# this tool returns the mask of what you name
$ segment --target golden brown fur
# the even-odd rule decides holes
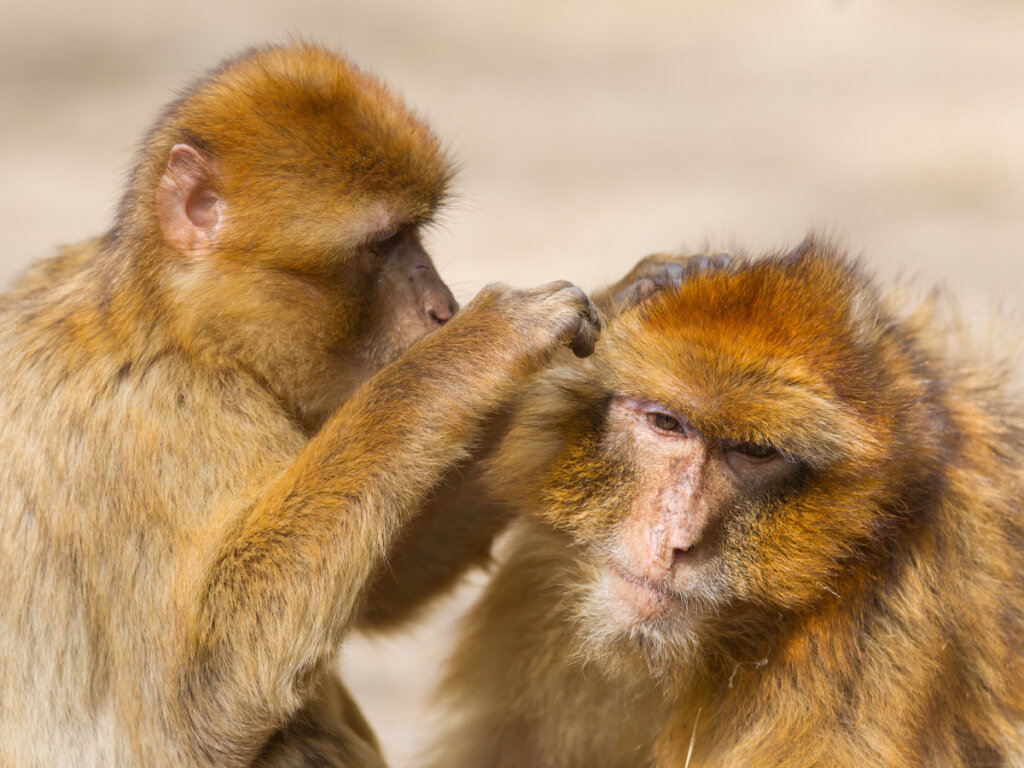
[[[202,79],[166,112],[146,141],[115,225],[105,236],[68,248],[33,268],[0,301],[0,630],[0,766],[381,766],[370,729],[330,669],[339,643],[356,619],[369,585],[383,571],[396,535],[445,471],[464,458],[508,393],[567,340],[586,355],[596,332],[593,306],[568,283],[523,292],[492,286],[449,323],[455,304],[418,242],[417,226],[429,220],[443,196],[449,170],[430,133],[377,83],[322,48],[300,45],[251,51]],[[459,545],[427,533],[405,539],[442,553],[434,580],[442,587],[461,566]],[[412,597],[393,589],[394,613],[408,611],[430,592],[417,587]]]
[[[958,334],[929,301],[912,310],[880,294],[862,270],[822,243],[808,242],[796,251],[695,273],[616,317],[589,361],[550,372],[526,395],[490,468],[493,489],[528,514],[512,537],[505,562],[471,616],[447,677],[446,692],[462,719],[440,741],[438,768],[658,766],[662,768],[1024,766],[1024,403],[1015,372],[998,359],[976,359],[957,350]],[[612,408],[622,395],[656,403],[714,446],[774,447],[777,462],[786,481],[726,501],[693,550],[675,549],[676,567],[705,546],[708,567],[653,586],[634,578],[608,589],[607,558],[621,549],[651,471],[638,461],[642,445],[623,450],[613,431]],[[646,621],[626,622],[623,583],[647,610]]]

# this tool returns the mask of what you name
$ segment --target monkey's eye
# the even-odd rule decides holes
[[[398,245],[404,234],[402,228],[393,228],[377,233],[367,244],[368,248],[374,253],[379,254],[384,254],[390,252]]]
[[[727,450],[737,453],[749,458],[761,460],[765,460],[773,457],[777,455],[777,451],[773,446],[766,444],[761,444],[750,442],[739,442],[727,446]]]
[[[647,417],[650,424],[660,431],[669,432],[679,432],[683,431],[682,425],[678,419],[666,413],[660,412],[648,412]]]

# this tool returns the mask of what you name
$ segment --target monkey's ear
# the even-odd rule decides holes
[[[170,151],[166,168],[156,190],[155,208],[162,235],[168,244],[189,256],[202,256],[210,249],[226,212],[226,202],[217,192],[212,183],[212,159],[188,144],[176,144]]]

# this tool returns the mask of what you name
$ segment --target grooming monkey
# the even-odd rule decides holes
[[[30,270],[0,302],[0,595],[0,766],[380,766],[374,737],[330,668],[339,643],[354,622],[401,529],[444,473],[468,454],[491,414],[564,343],[587,355],[597,334],[596,310],[579,290],[564,282],[526,291],[489,286],[461,313],[420,244],[418,230],[436,214],[451,174],[430,132],[378,83],[320,47],[296,46],[255,50],[216,69],[170,106],[146,139],[113,227],[104,236],[69,248]],[[456,534],[433,542],[445,567],[459,568]]]
[[[470,616],[447,677],[446,692],[461,719],[437,743],[437,768],[636,768],[811,768],[1021,766],[1024,759],[1024,410],[1013,372],[995,360],[975,361],[952,350],[955,334],[930,302],[906,313],[898,298],[882,296],[861,269],[824,244],[809,241],[792,253],[715,264],[655,285],[624,292],[640,298],[611,321],[592,359],[548,371],[528,388],[486,473],[493,493],[526,514],[508,544],[506,559]]]

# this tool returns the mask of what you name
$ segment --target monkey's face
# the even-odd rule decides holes
[[[846,266],[821,258],[767,262],[699,276],[623,315],[606,331],[589,371],[591,394],[576,396],[560,429],[563,445],[547,472],[541,514],[549,523],[573,536],[589,561],[587,582],[579,593],[580,624],[590,645],[612,657],[626,647],[638,648],[659,671],[678,666],[682,658],[735,634],[758,635],[757,627],[779,626],[777,615],[808,609],[842,589],[858,558],[881,542],[909,476],[900,466],[899,413],[887,407],[894,374],[873,328],[879,325],[879,310]]]
[[[336,268],[317,274],[291,277],[306,284],[313,302],[306,307],[305,325],[322,339],[319,351],[326,364],[319,368],[320,375],[307,376],[302,384],[309,392],[301,398],[307,421],[314,425],[320,422],[362,382],[384,365],[394,360],[419,338],[447,322],[459,308],[454,296],[438,274],[430,257],[421,245],[417,228],[407,225],[375,234],[369,242],[356,248],[351,255],[339,260]]]
[[[804,479],[806,467],[788,458],[770,444],[705,434],[675,406],[615,393],[604,403],[599,432],[567,446],[548,476],[555,481],[546,490],[545,518],[574,536],[589,561],[588,582],[580,587],[579,616],[588,644],[603,655],[621,653],[623,646],[634,646],[660,675],[697,649],[701,637],[742,592],[743,570],[748,564],[746,530],[778,509]]]
[[[360,258],[370,262],[365,269],[368,284],[366,294],[357,301],[350,314],[361,313],[366,329],[359,335],[364,338],[358,345],[370,359],[379,365],[392,361],[421,336],[447,322],[459,308],[454,296],[438,274],[431,259],[421,245],[416,228],[407,226],[383,233],[360,251]]]
[[[318,369],[321,374],[308,376],[302,384],[309,393],[300,397],[308,420],[314,425],[320,422],[362,382],[384,365],[394,360],[419,338],[447,322],[459,308],[453,295],[438,274],[431,259],[422,246],[415,226],[408,225],[377,232],[369,242],[356,248],[332,270],[292,278],[306,282],[317,306],[307,306],[306,326],[321,338],[320,353],[327,364]]]

